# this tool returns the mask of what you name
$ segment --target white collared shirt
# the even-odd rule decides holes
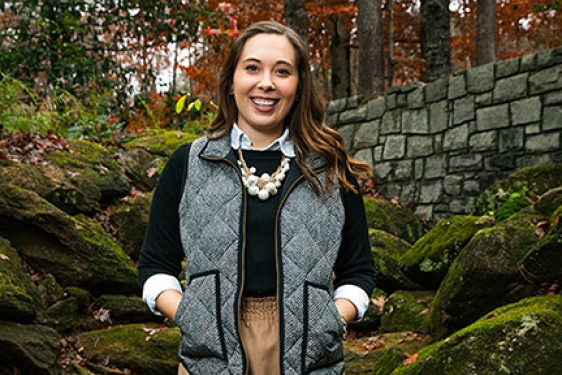
[[[273,151],[280,150],[286,158],[294,158],[296,154],[294,150],[294,143],[289,134],[289,129],[286,127],[282,135],[265,148],[259,151]],[[256,150],[252,145],[251,139],[240,129],[236,123],[234,123],[230,135],[231,147],[235,150],[241,149],[244,150]]]

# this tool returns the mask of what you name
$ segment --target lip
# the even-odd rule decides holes
[[[280,101],[281,100],[277,98],[261,97],[251,97],[250,99],[253,105],[258,111],[263,112],[268,112],[274,110],[277,106]],[[265,106],[263,102],[271,102],[271,104],[266,105]]]

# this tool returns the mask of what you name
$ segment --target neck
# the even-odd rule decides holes
[[[252,147],[258,150],[262,150],[268,146],[277,139],[284,133],[282,128],[280,132],[268,133],[254,132],[250,133],[246,132],[251,141]]]

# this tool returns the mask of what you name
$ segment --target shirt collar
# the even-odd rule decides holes
[[[295,158],[294,143],[289,135],[289,129],[286,127],[282,135],[261,151],[274,151],[281,150],[284,156],[291,158]],[[240,149],[245,150],[254,150],[251,144],[250,138],[240,129],[236,123],[234,123],[230,134],[231,146],[234,150]]]

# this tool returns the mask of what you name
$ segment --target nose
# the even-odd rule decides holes
[[[268,74],[264,74],[260,82],[259,82],[257,88],[266,91],[275,90],[276,88],[269,75]]]

